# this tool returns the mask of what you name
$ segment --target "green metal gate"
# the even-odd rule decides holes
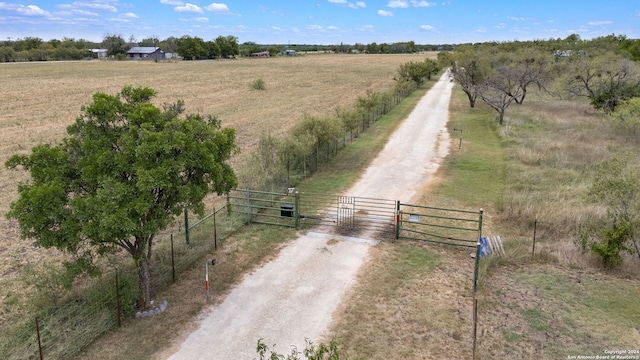
[[[227,196],[227,210],[230,215],[235,215],[244,218],[245,223],[258,223],[294,227],[298,227],[299,223],[299,199],[297,194],[286,194],[243,189],[230,190]]]
[[[237,189],[230,191],[227,197],[227,209],[229,213],[244,217],[245,223],[259,223],[295,227],[328,226],[351,230],[372,230],[380,232],[394,234],[396,239],[409,239],[465,247],[476,248],[482,233],[482,223],[483,211],[470,211],[406,204],[393,200],[314,193],[301,193],[294,191],[279,193]]]
[[[476,248],[479,240],[482,235],[482,224],[483,210],[475,211],[458,210],[415,205],[398,203],[397,216],[396,239],[402,238],[458,246]]]
[[[386,232],[393,236],[395,229],[395,220],[397,201],[390,200],[315,193],[301,193],[293,191],[287,194],[241,189],[229,191],[227,198],[228,213],[243,217],[246,223],[261,223],[294,227],[305,226],[305,227],[326,225],[351,230],[363,230],[365,229]]]
[[[397,201],[393,200],[325,194],[311,193],[300,193],[300,215],[302,223],[312,225],[330,225],[335,226],[341,229],[354,230],[370,230],[387,233],[393,236],[395,228],[395,220]]]

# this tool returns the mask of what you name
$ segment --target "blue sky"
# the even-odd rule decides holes
[[[290,0],[206,0],[44,0],[38,1],[10,0],[0,3],[0,40],[35,37],[47,40],[66,37],[99,41],[107,34],[118,34],[128,40],[132,35],[139,40],[153,36],[163,39],[172,36],[191,35],[211,40],[220,35],[233,35],[238,37],[240,42],[308,44],[352,44],[357,43],[414,41],[419,44],[451,44],[472,42],[503,41],[562,38],[574,33],[585,39],[612,34],[623,34],[630,38],[640,38],[640,0],[553,0],[499,0],[383,0]]]

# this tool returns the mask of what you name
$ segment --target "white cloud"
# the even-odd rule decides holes
[[[160,3],[163,4],[176,6],[180,6],[184,4],[182,1],[176,0],[160,0]]]
[[[500,29],[504,29],[506,26],[504,23],[500,23],[496,25],[496,28]]]
[[[347,0],[328,0],[329,3],[340,4],[346,4],[347,2]]]
[[[113,12],[117,12],[117,8],[115,6],[104,3],[94,3],[78,1],[73,3],[73,5],[81,7],[86,7],[95,9],[99,10],[103,10]]]
[[[348,6],[353,9],[366,8],[366,3],[365,3],[361,1],[358,1],[354,3],[349,3],[349,5]]]
[[[187,3],[184,5],[175,7],[174,10],[178,12],[190,12],[203,14],[205,12],[198,6],[193,4]]]
[[[509,16],[506,18],[514,21],[523,21],[526,19],[522,17],[520,17]]]
[[[209,20],[208,18],[204,17],[200,17],[193,19],[194,21],[199,22],[208,22]]]
[[[307,28],[307,29],[312,30],[322,30],[323,28],[322,26],[316,25],[309,25]]]
[[[408,5],[407,1],[403,0],[391,0],[388,4],[387,6],[391,8],[407,8],[408,6]]]
[[[593,26],[597,26],[608,25],[614,23],[611,21],[597,21],[593,22],[589,22],[588,25]]]
[[[83,10],[75,9],[70,12],[75,15],[92,16],[98,16],[98,13]]]
[[[389,16],[393,16],[393,13],[389,11],[382,10],[378,10],[377,13],[380,16],[385,16],[385,17]]]
[[[488,30],[484,27],[481,27],[475,30],[474,31],[474,32],[479,33],[486,33],[487,31]]]
[[[362,30],[365,31],[371,32],[375,32],[375,27],[372,25],[367,25],[363,27]]]
[[[436,3],[430,3],[426,1],[423,1],[411,0],[413,6],[416,7],[429,7],[436,6]]]
[[[328,26],[327,29],[330,30],[339,30],[339,28],[335,26]]]
[[[212,12],[223,13],[229,12],[229,9],[227,5],[223,3],[213,3],[208,6],[205,7],[205,9]]]
[[[0,2],[0,10],[4,10],[15,11],[21,15],[30,16],[45,16],[49,17],[52,15],[46,11],[35,5],[29,5],[25,6],[20,4],[14,4],[10,3]]]
[[[430,25],[424,25],[420,26],[421,31],[422,30],[429,31],[434,30],[434,27]]]
[[[118,17],[116,18],[112,18],[108,19],[111,21],[118,22],[127,22],[125,23],[131,22],[131,20],[127,18]]]
[[[283,29],[279,27],[275,26],[271,26],[271,30],[272,29],[276,31],[282,31]]]
[[[29,16],[50,16],[50,13],[34,5],[22,6],[24,5],[19,5],[17,9],[16,10],[19,14]]]
[[[140,17],[134,13],[129,12],[122,15],[120,16],[123,18],[136,19]]]

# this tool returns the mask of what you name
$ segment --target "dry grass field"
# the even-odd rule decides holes
[[[312,55],[282,58],[184,62],[108,62],[102,61],[0,64],[0,115],[0,190],[0,287],[0,306],[6,297],[4,292],[16,286],[16,280],[25,266],[61,256],[56,251],[33,248],[27,241],[20,241],[16,223],[4,218],[11,202],[16,200],[18,182],[26,180],[26,175],[17,171],[8,171],[3,164],[14,153],[25,153],[39,143],[57,143],[66,135],[65,130],[80,113],[82,106],[90,103],[92,95],[97,92],[116,94],[126,84],[151,87],[158,92],[156,103],[161,104],[184,100],[188,112],[217,115],[222,121],[223,126],[236,128],[237,142],[242,152],[233,160],[236,164],[249,154],[263,134],[281,135],[306,114],[317,115],[331,114],[337,106],[351,106],[358,96],[364,96],[367,90],[385,91],[393,87],[398,66],[409,61],[421,61],[432,54],[413,54],[409,55]],[[256,79],[263,79],[266,90],[255,90],[250,86]]]

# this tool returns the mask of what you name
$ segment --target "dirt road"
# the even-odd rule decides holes
[[[169,359],[256,359],[255,347],[258,339],[262,339],[269,346],[276,344],[276,350],[281,353],[289,353],[291,345],[304,350],[305,337],[317,343],[330,323],[332,315],[345,292],[353,285],[357,271],[367,259],[369,247],[376,244],[376,240],[355,238],[309,232],[286,246],[274,260],[250,274],[217,306],[210,308],[201,316],[199,329],[190,334]],[[453,85],[445,74],[421,100],[358,182],[348,191],[346,195],[399,200],[408,203],[416,192],[429,181],[448,151],[449,137],[446,128],[449,101]]]

